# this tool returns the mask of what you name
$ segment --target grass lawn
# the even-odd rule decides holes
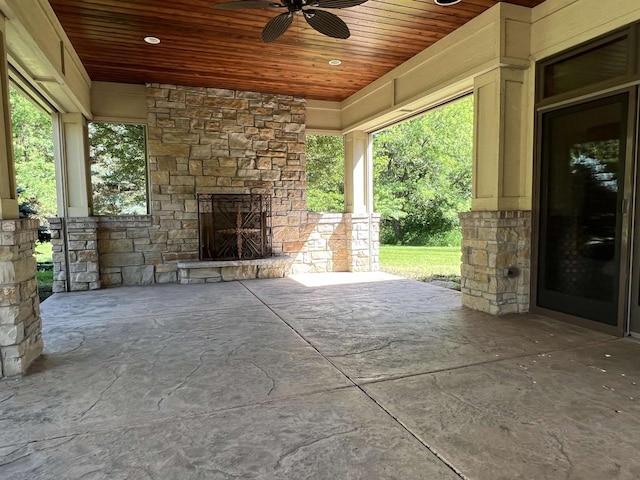
[[[36,276],[39,284],[42,283],[46,285],[51,285],[53,282],[53,271],[37,271],[37,275]]]
[[[53,274],[53,270],[41,270],[39,267],[37,274],[38,290],[41,303],[52,294]],[[52,261],[52,246],[50,242],[45,243],[37,243],[35,247],[35,256],[38,264],[46,263],[50,264]]]
[[[424,281],[440,277],[460,277],[461,251],[460,246],[452,247],[423,247],[380,245],[380,270],[407,278],[415,279]]]
[[[52,263],[52,244],[49,242],[46,243],[37,243],[35,249],[35,256],[38,263]]]

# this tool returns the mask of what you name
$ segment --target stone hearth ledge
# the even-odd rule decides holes
[[[212,283],[216,282],[252,279],[259,278],[281,278],[285,276],[293,262],[293,258],[288,255],[277,255],[261,259],[216,261],[187,260],[177,262],[178,272],[178,280],[180,284]]]

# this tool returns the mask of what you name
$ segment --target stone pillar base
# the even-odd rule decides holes
[[[379,271],[379,230],[381,214],[371,214],[344,213],[346,229],[347,257],[348,272],[356,272]]]
[[[38,227],[38,220],[22,219],[18,220],[0,220],[0,377],[17,375],[25,373],[31,364],[41,353],[43,348],[42,331],[36,275],[36,261],[33,255]]]
[[[71,217],[66,219],[66,233],[63,219],[57,218],[49,219],[52,236],[54,271],[54,277],[53,292],[93,290],[101,288],[99,268],[98,241],[98,219],[93,217]],[[67,257],[64,246],[65,242],[65,232],[67,241],[69,267],[67,272]]]
[[[459,213],[462,230],[462,304],[468,307],[495,315],[527,312],[529,308],[531,228],[531,211],[475,211]]]

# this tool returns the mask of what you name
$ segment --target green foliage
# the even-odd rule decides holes
[[[422,116],[389,128],[374,137],[374,209],[382,215],[381,242],[388,244],[419,245],[459,245],[461,240],[458,228],[458,212],[469,210],[471,200],[471,179],[473,112],[473,98],[470,96],[431,111]],[[342,212],[344,202],[344,150],[341,136],[308,135],[307,140],[307,175],[308,181],[307,202],[309,211]]]
[[[90,158],[91,165],[94,213],[98,215],[141,214],[147,214],[147,191],[146,168],[145,135],[144,127],[140,125],[89,123]]]
[[[23,219],[24,218],[36,218],[37,212],[33,207],[35,200],[33,199],[30,201],[22,201],[20,197],[22,196],[24,190],[19,186],[17,190],[19,205],[18,204],[19,212],[19,218]]]
[[[421,116],[386,129],[374,137],[374,169],[375,209],[382,214],[381,242],[392,244],[415,245],[454,244],[448,242],[459,242],[459,235],[453,234],[458,225],[458,212],[470,209],[473,120],[473,98],[469,96],[431,111]]]
[[[52,122],[50,116],[39,108],[14,88],[10,88],[10,96],[13,142],[15,162],[15,171],[20,199],[20,211],[21,217],[31,217],[43,220],[56,215],[56,197],[54,155]]]
[[[36,243],[34,255],[36,258],[37,263],[52,263],[52,258],[53,253],[52,251],[53,247],[52,247],[51,243]]]
[[[306,142],[307,196],[307,207],[309,211],[318,212],[342,212],[344,208],[344,154],[343,139],[339,136],[317,135],[307,135]]]

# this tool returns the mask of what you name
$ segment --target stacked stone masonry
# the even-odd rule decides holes
[[[0,220],[0,377],[17,375],[25,373],[32,362],[41,354],[43,346],[41,321],[36,276],[36,261],[34,255],[34,248],[37,237],[38,220],[20,219],[22,220]]]
[[[306,213],[305,134],[305,98],[251,92],[154,84],[148,86],[148,147],[151,184],[153,223],[159,227],[159,232],[167,234],[167,248],[163,260],[167,261],[197,258],[198,242],[196,193],[242,193],[271,194],[272,200],[273,250],[275,254],[291,250],[291,243],[298,241],[300,226]]]
[[[281,278],[285,276],[291,264],[291,257],[283,254],[262,259],[222,261],[177,261],[179,284],[185,284],[218,283],[216,282],[266,278]]]
[[[155,84],[148,84],[147,89],[148,111],[148,146],[151,216],[93,217],[89,219],[69,219],[65,233],[69,237],[70,289],[75,290],[114,286],[179,282],[177,262],[198,260],[198,223],[196,194],[201,193],[244,193],[269,194],[272,198],[273,251],[275,255],[285,254],[294,259],[285,272],[369,271],[377,269],[379,215],[319,214],[306,212],[305,125],[305,98],[252,92]],[[55,291],[65,291],[66,279],[63,224],[59,219],[52,219],[54,253]],[[374,249],[367,244],[370,234],[374,240]],[[86,255],[77,250],[85,241]],[[267,276],[270,269],[262,269],[258,276]],[[274,276],[282,276],[280,268],[271,271]]]
[[[99,266],[97,233],[98,221],[97,217],[84,218],[69,218],[64,225],[62,220],[58,218],[50,219],[52,234],[54,273],[53,292],[60,292],[66,291],[66,283],[68,278],[70,291],[78,291],[101,289]],[[64,232],[66,232],[68,251],[64,251],[63,244]],[[64,268],[68,254],[69,269]]]
[[[380,214],[375,214],[371,215],[365,214],[348,214],[346,217],[347,223],[346,227],[347,235],[347,255],[348,270],[354,272],[377,271],[379,268],[379,234]]]
[[[100,258],[100,273],[103,286],[142,285],[157,283],[175,283],[177,279],[177,268],[173,262],[164,263],[163,254],[169,251],[167,232],[161,232],[158,224],[154,224],[151,216],[122,216],[120,217],[99,217],[98,240],[98,247]]]
[[[459,214],[462,231],[462,284],[463,304],[471,308],[496,315],[527,312],[529,307],[531,232],[531,211],[486,211],[482,212],[466,212]]]
[[[380,214],[374,214],[324,213],[313,213],[309,212],[306,217],[306,221],[300,228],[299,240],[294,249],[287,253],[295,254],[295,261],[291,269],[292,273],[317,273],[337,271],[351,271],[358,272],[379,270],[378,252],[379,248],[379,230]],[[369,234],[372,238],[371,250],[369,246]]]

